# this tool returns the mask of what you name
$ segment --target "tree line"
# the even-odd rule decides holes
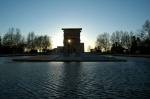
[[[148,20],[146,20],[144,24],[143,24],[141,29],[137,30],[137,32],[135,32],[129,31],[131,32],[123,31],[117,31],[113,32],[110,36],[108,32],[107,34],[106,32],[102,34],[99,34],[96,40],[95,48],[93,48],[97,51],[100,51],[100,53],[103,49],[103,52],[112,53],[117,53],[115,54],[121,53],[119,54],[125,53],[129,53],[133,54],[137,53],[142,54],[150,54],[150,25],[150,21]]]
[[[26,38],[21,34],[21,30],[18,28],[14,29],[16,28],[9,28],[8,32],[5,34],[4,35],[1,39],[0,46],[0,53],[10,54],[13,53],[25,53],[23,52],[37,53],[38,51],[41,52],[45,52],[51,49],[52,45],[51,37],[47,35],[43,35],[37,36],[39,35],[35,35],[34,31],[28,33],[27,38]]]

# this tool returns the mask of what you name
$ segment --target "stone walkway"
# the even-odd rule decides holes
[[[91,53],[82,53],[80,57],[77,57],[73,54],[69,55],[68,57],[64,57],[63,54],[48,55],[38,56],[31,56],[26,58],[14,59],[13,60],[13,61],[17,61],[32,62],[126,62],[126,60],[119,59],[114,57],[109,56],[99,55]]]

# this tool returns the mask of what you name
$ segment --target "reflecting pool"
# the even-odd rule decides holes
[[[28,98],[41,98],[39,99],[49,98],[93,98],[97,99],[102,98],[119,98],[117,99],[124,98],[144,98],[146,99],[150,97],[150,59],[142,58],[120,57],[119,58],[123,59],[127,59],[127,62],[14,62],[10,61],[15,57],[0,57],[0,98],[4,98],[8,99],[13,98],[19,99]]]

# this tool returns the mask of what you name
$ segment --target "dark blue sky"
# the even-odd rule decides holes
[[[107,32],[111,34],[113,32],[117,30],[130,31],[132,31],[131,30],[135,32],[136,30],[141,28],[141,27],[147,19],[150,20],[150,0],[0,0],[0,35],[2,36],[7,32],[10,27],[19,28],[20,28],[23,35],[26,36],[30,31],[34,31],[36,35],[41,35],[46,34],[52,37],[53,41],[53,47],[63,45],[63,33],[62,28],[81,28],[83,29],[81,33],[81,41],[84,42],[86,47],[89,45],[94,46],[97,36],[102,33]]]

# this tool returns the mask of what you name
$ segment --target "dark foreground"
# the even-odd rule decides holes
[[[121,57],[116,57],[127,60],[127,62],[13,62],[14,57],[0,57],[0,98],[3,99],[41,99],[66,98],[70,99],[70,98],[74,99],[78,98],[97,99],[101,98],[128,99],[148,99],[150,96],[150,59],[143,58]],[[23,58],[21,57],[15,57],[18,58]]]

